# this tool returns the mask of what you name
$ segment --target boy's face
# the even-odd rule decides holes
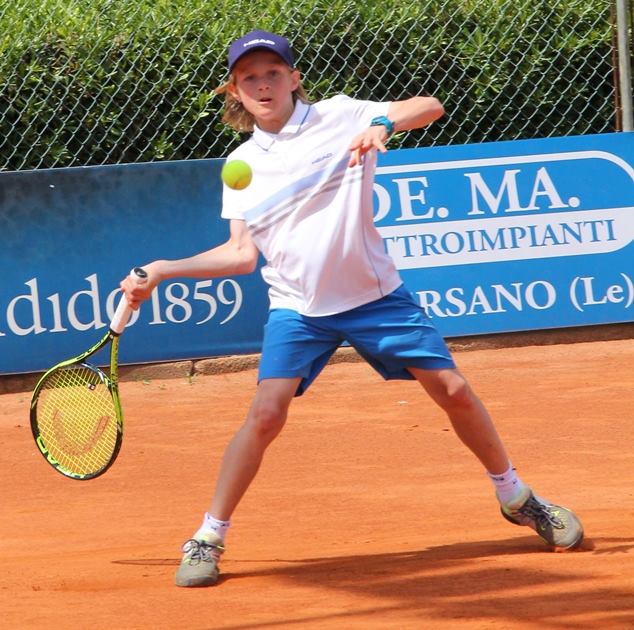
[[[300,76],[299,72],[290,68],[279,56],[272,52],[264,50],[256,50],[241,58],[236,64],[233,70],[234,83],[229,85],[228,89],[234,98],[238,99],[247,111],[253,115],[258,126],[265,131],[276,133],[282,129],[290,117],[294,109],[292,93],[299,86]]]

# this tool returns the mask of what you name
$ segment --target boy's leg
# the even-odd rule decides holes
[[[266,448],[281,431],[285,423],[289,406],[301,379],[297,378],[260,380],[256,395],[243,425],[234,436],[225,451],[212,503],[205,520],[227,525],[230,517],[258,471]],[[178,586],[192,587],[213,585],[218,579],[218,563],[224,550],[224,541],[219,532],[202,526],[183,546],[184,554],[176,574],[175,581]]]
[[[419,381],[434,401],[445,410],[459,438],[480,460],[492,478],[510,472],[510,462],[500,438],[486,409],[457,369],[427,370],[416,368],[409,368],[410,373]],[[565,508],[548,502],[534,495],[530,489],[519,481],[516,495],[505,501],[500,499],[502,515],[513,524],[529,526],[544,540],[554,548],[567,549],[578,547],[583,539],[583,527],[573,512]]]
[[[501,440],[485,407],[471,389],[466,380],[457,369],[427,370],[416,368],[408,369],[421,384],[430,396],[447,414],[458,437],[478,458],[490,474],[501,474],[508,470],[510,462]]]
[[[297,378],[285,379],[263,379],[258,386],[255,397],[244,423],[232,439],[225,451],[221,466],[214,496],[210,506],[209,513],[219,520],[229,520],[233,512],[259,469],[265,450],[282,429],[286,420],[288,409],[301,379]]]

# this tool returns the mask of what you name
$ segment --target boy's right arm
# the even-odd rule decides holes
[[[191,257],[177,260],[158,260],[141,266],[148,273],[148,281],[140,285],[135,284],[130,278],[126,277],[120,284],[121,288],[124,292],[130,306],[134,309],[138,309],[142,302],[149,298],[153,289],[164,280],[177,277],[202,278],[209,278],[250,273],[256,269],[258,257],[258,251],[251,238],[244,221],[233,219],[230,222],[230,238],[224,243],[216,247]]]

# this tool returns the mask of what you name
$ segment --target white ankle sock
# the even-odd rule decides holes
[[[223,521],[215,518],[206,512],[204,516],[202,524],[194,536],[194,539],[197,535],[206,533],[213,532],[224,541],[225,537],[230,526],[230,521]]]
[[[519,478],[516,473],[515,469],[511,464],[505,473],[497,474],[487,473],[495,488],[498,499],[502,504],[510,503],[527,487]]]

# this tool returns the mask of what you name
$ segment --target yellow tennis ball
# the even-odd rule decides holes
[[[224,164],[221,173],[221,177],[224,183],[232,189],[241,190],[247,187],[251,183],[253,174],[250,166],[245,162],[241,160],[232,160]]]

